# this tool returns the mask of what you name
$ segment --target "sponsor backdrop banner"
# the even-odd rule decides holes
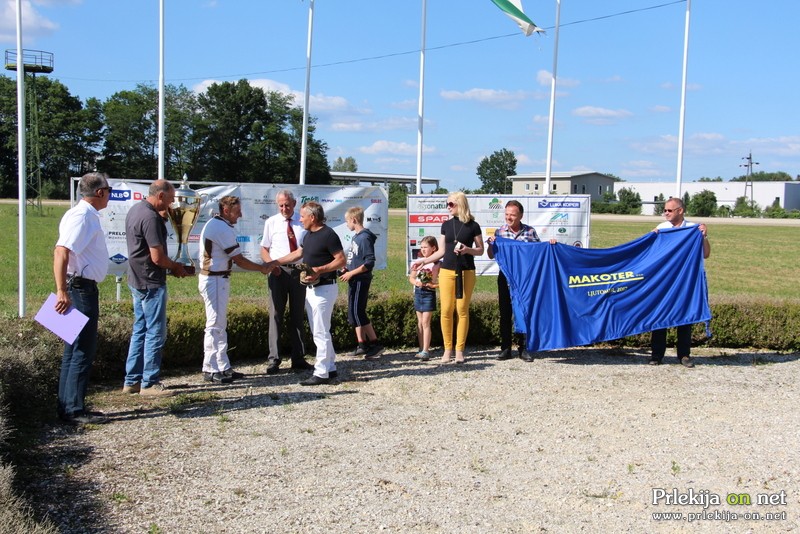
[[[298,202],[296,210],[306,201],[316,201],[322,205],[329,226],[333,228],[341,238],[345,253],[349,248],[353,233],[348,230],[344,219],[346,211],[352,206],[361,206],[365,212],[364,226],[372,231],[378,238],[376,245],[376,269],[385,269],[387,260],[388,216],[388,199],[384,190],[377,186],[364,187],[285,184],[229,184],[209,186],[205,183],[187,182],[202,198],[201,212],[189,238],[189,252],[194,262],[198,261],[198,244],[201,230],[205,224],[218,210],[218,199],[226,195],[234,195],[241,198],[243,216],[236,225],[238,240],[244,256],[253,261],[260,262],[260,246],[265,220],[279,211],[274,200],[277,192],[286,189],[292,191]],[[127,250],[125,230],[125,219],[130,207],[146,198],[150,183],[112,179],[108,182],[113,188],[111,199],[106,209],[102,211],[101,224],[106,233],[110,260],[109,275],[123,276],[127,271]],[[167,221],[169,254],[172,258],[177,251],[178,244],[171,223]],[[73,190],[76,190],[79,178],[73,178]],[[73,198],[81,198],[77,190]],[[234,270],[239,270],[234,264]]]
[[[505,204],[512,199],[519,201],[524,207],[523,222],[533,227],[543,242],[555,238],[559,243],[589,248],[591,195],[543,196],[483,195],[467,195],[471,212],[482,228],[484,243],[505,223]],[[409,195],[407,206],[407,265],[419,256],[419,241],[428,234],[438,239],[441,234],[441,224],[450,218],[446,205],[448,195]],[[483,256],[475,258],[476,274],[481,275],[497,275],[499,271],[496,262],[491,260],[485,252]]]
[[[558,349],[617,339],[658,329],[710,321],[711,313],[709,305],[703,255],[703,236],[696,226],[651,232],[629,243],[607,249],[584,249],[548,243],[525,243],[499,237],[496,242],[496,256],[509,282],[514,313],[515,330],[527,334],[527,350],[532,351]]]

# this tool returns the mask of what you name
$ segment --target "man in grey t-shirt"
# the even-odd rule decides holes
[[[166,280],[167,270],[177,277],[183,277],[188,275],[183,265],[170,259],[167,254],[167,232],[164,219],[159,212],[165,211],[174,200],[176,189],[166,180],[157,180],[150,186],[147,198],[130,209],[126,218],[126,236],[128,251],[128,284],[133,297],[134,323],[126,365],[126,373],[123,392],[145,396],[166,396],[172,394],[159,380],[163,349],[166,339],[166,311],[167,297]]]

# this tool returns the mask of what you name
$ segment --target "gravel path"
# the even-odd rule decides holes
[[[208,386],[198,374],[168,377],[166,383],[203,402],[178,406],[177,400],[145,401],[110,390],[95,393],[95,403],[113,417],[110,424],[78,431],[54,426],[44,450],[51,476],[41,488],[29,488],[34,497],[60,495],[42,505],[65,532],[181,533],[372,532],[785,532],[800,527],[800,410],[800,355],[697,349],[697,368],[685,369],[668,356],[666,365],[649,367],[645,352],[584,349],[548,353],[533,363],[494,360],[497,350],[472,352],[463,366],[416,361],[410,352],[386,354],[377,362],[340,358],[340,383],[304,389],[292,373],[265,376],[263,364],[239,369],[252,375],[230,386]],[[654,488],[686,495],[693,490],[695,501],[681,505],[652,504]],[[726,505],[727,494],[750,495],[751,505]],[[683,513],[683,519],[654,520],[653,513]],[[752,513],[778,515],[775,520],[744,518]],[[756,504],[758,493],[773,499],[773,504]],[[706,512],[706,518],[689,523],[687,515]]]

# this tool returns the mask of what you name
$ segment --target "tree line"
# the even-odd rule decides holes
[[[182,85],[165,86],[165,177],[176,182],[185,174],[193,181],[221,181],[251,183],[299,183],[303,111],[295,105],[293,96],[252,86],[243,79],[236,82],[213,83],[204,93],[197,94]],[[26,98],[27,122],[31,124],[34,90],[38,119],[38,151],[42,185],[40,193],[44,198],[69,198],[69,177],[96,170],[117,178],[153,180],[158,173],[158,89],[142,83],[132,90],[119,91],[103,101],[93,97],[82,101],[57,80],[38,75],[33,83],[28,77]],[[16,81],[0,74],[0,197],[17,197],[17,106]],[[315,118],[309,119],[306,184],[330,184],[326,143],[315,138]],[[28,195],[36,196],[36,192],[29,190]]]

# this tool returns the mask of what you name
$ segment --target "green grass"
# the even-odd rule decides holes
[[[800,254],[800,226],[733,225],[720,220],[709,225],[712,253],[706,264],[711,300],[746,298],[777,300],[800,300],[800,287],[796,282],[796,264]],[[27,314],[31,316],[54,287],[52,272],[52,250],[57,237],[59,220],[67,208],[46,206],[41,216],[29,210],[27,218]],[[17,314],[18,210],[15,204],[2,204],[0,208],[0,286],[0,314],[13,317]],[[411,291],[405,275],[405,238],[404,213],[389,215],[388,269],[375,272],[372,294]],[[591,228],[592,247],[609,247],[630,241],[653,229],[657,220],[643,222],[635,220],[619,222],[594,219]],[[252,273],[236,273],[232,278],[232,296],[266,302],[266,284],[262,276]],[[196,278],[170,279],[169,291],[171,299],[199,299]],[[101,285],[101,298],[113,300],[116,295],[115,277],[108,277]],[[485,276],[478,279],[476,292],[496,292],[495,277]],[[127,287],[122,288],[122,299],[129,299]],[[343,284],[339,291],[346,290]]]

